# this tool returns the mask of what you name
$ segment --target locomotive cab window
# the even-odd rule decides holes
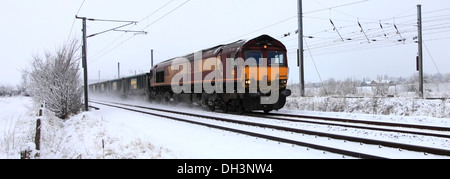
[[[156,83],[164,83],[165,79],[164,78],[164,71],[160,71],[162,72],[156,72]]]
[[[256,64],[259,64],[259,61],[262,57],[263,59],[263,55],[262,51],[254,50],[248,50],[250,51],[246,51],[245,54],[245,60],[247,60],[253,58],[256,60]]]
[[[284,52],[274,51],[268,51],[267,54],[269,62],[269,64],[278,64],[280,66],[285,66],[286,64],[285,58],[284,56]]]
[[[231,53],[226,57],[229,59],[234,59],[232,60],[236,59],[236,53]]]

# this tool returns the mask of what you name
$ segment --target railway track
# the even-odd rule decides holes
[[[428,130],[437,131],[443,131],[450,132],[450,127],[433,126],[425,125],[421,125],[409,124],[401,123],[383,122],[377,121],[359,120],[355,119],[335,118],[319,116],[303,115],[286,114],[272,113],[274,114],[270,114],[267,116],[280,117],[285,117],[300,118],[313,119],[323,121],[341,122],[345,123],[364,124],[380,126],[398,127],[416,129]],[[256,114],[263,114],[261,113],[253,113]]]
[[[328,125],[346,127],[362,129],[371,130],[383,131],[388,132],[397,132],[401,133],[418,135],[438,137],[446,138],[450,139],[450,134],[442,133],[438,133],[441,131],[450,132],[450,128],[445,127],[433,126],[420,125],[408,124],[403,124],[387,122],[368,121],[351,119],[336,118],[316,116],[303,115],[281,114],[271,114],[255,113],[251,113],[250,116],[269,119],[292,122],[302,123],[306,123],[324,125]],[[413,130],[418,129],[420,130]]]
[[[450,156],[450,150],[407,144],[378,140],[336,134],[306,130],[283,126],[233,119],[222,117],[216,117],[207,115],[176,111],[135,105],[117,103],[103,102],[98,102],[92,101],[92,103],[150,115],[203,126],[232,132],[279,142],[306,147],[328,152],[340,154],[344,156],[350,156],[358,158],[369,158],[373,159],[390,158],[382,155],[376,154],[362,150],[353,150],[352,147],[332,147],[332,145],[324,144],[318,144],[315,142],[298,140],[295,136],[303,136],[307,135],[328,140],[337,140],[350,145],[363,145],[380,150],[383,148],[391,148],[388,150],[400,152],[404,150],[417,152],[423,155],[427,155]],[[204,122],[197,120],[187,119],[187,116],[198,118],[203,120],[216,121],[223,123],[232,123],[230,124],[249,126],[255,128],[261,128],[266,130],[266,132],[257,132],[249,130],[216,123]],[[286,137],[274,135],[270,132],[267,132],[267,130],[283,132],[284,133],[290,133],[291,137]],[[273,117],[266,116],[263,118],[268,118],[274,120],[287,120]],[[288,121],[291,122],[300,122],[298,121]]]

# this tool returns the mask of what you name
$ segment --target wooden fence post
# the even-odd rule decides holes
[[[41,129],[41,119],[43,115],[43,111],[45,107],[45,101],[42,105],[41,103],[41,108],[39,109],[38,118],[36,123],[36,127],[35,142],[34,140],[35,144],[36,153],[34,157],[35,158],[39,158],[40,156],[39,149],[40,151],[40,147]],[[32,157],[33,149],[28,146],[27,148],[22,150],[20,153],[20,158],[23,159],[31,159]]]
[[[41,130],[40,132],[41,124],[41,119],[38,119],[36,123],[36,133],[35,138],[36,150],[38,150],[39,152],[40,148],[40,142]]]
[[[42,102],[41,107],[39,110],[39,115],[37,116],[39,116],[36,123],[36,127],[35,142],[37,152],[35,157],[39,157],[40,146],[41,130],[41,119],[43,115],[43,110],[45,106],[45,103],[43,103]]]

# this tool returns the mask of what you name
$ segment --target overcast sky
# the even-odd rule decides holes
[[[136,35],[132,33],[110,32],[88,39],[88,51],[89,79],[98,80],[100,71],[101,79],[110,79],[117,77],[117,63],[121,63],[121,76],[148,72],[150,68],[150,50],[155,49],[155,63],[171,58],[240,39],[249,39],[266,33],[281,40],[288,48],[290,68],[290,82],[298,82],[298,71],[296,60],[297,37],[295,33],[297,26],[297,0],[291,0],[172,0],[86,0],[82,6],[83,0],[62,1],[58,0],[0,0],[0,40],[0,84],[16,85],[20,83],[21,70],[28,68],[33,55],[43,55],[45,51],[53,51],[70,38],[81,38],[81,20],[75,20],[75,15],[92,18],[140,21],[137,25],[127,26],[124,30],[145,30],[149,35]],[[339,79],[354,78],[361,80],[365,77],[375,79],[377,75],[402,76],[406,77],[416,73],[415,58],[417,54],[417,44],[413,42],[417,34],[417,4],[423,4],[424,28],[424,39],[430,55],[424,47],[425,73],[450,73],[450,51],[448,47],[450,40],[450,0],[368,0],[303,0],[304,21],[304,34],[313,38],[306,38],[305,55],[305,82],[319,82],[319,75],[325,80],[331,78]],[[124,24],[120,23],[88,21],[88,34],[100,32]],[[292,35],[283,38],[288,32]]]

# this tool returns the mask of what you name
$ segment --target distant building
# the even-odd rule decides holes
[[[395,82],[394,81],[384,80],[374,80],[370,81],[365,81],[361,83],[361,86],[371,86],[386,85],[395,85]]]

